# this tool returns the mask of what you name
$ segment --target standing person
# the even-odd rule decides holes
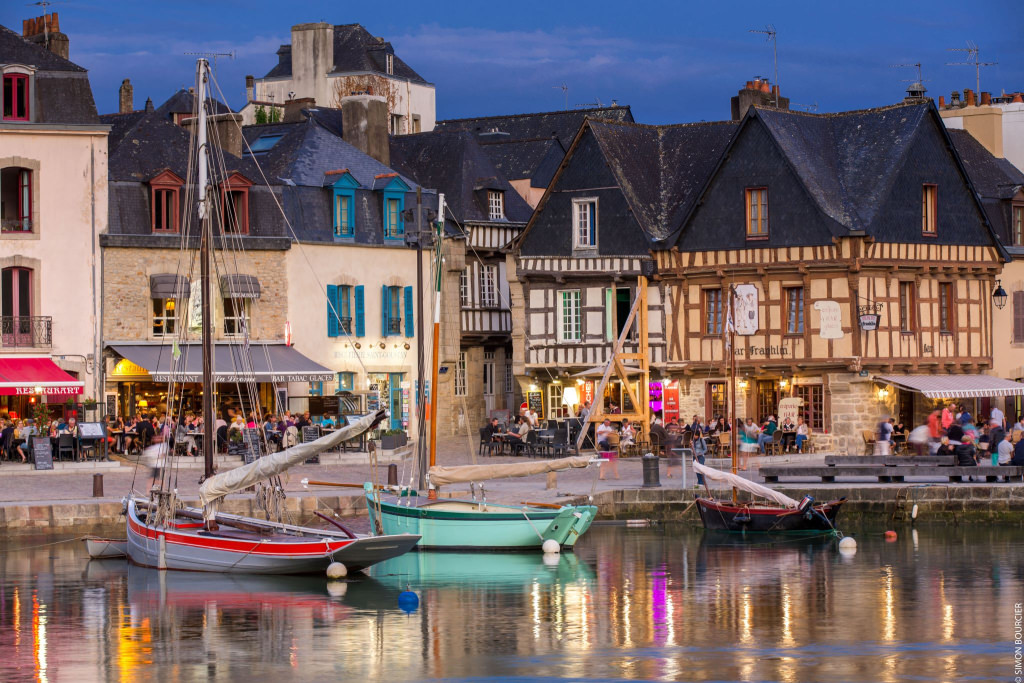
[[[875,455],[890,455],[891,451],[891,445],[894,428],[894,419],[884,416],[877,426],[876,438],[874,452]]]
[[[1004,436],[1003,440],[999,442],[997,449],[992,452],[992,466],[1003,465],[1008,465],[1012,458],[1014,453],[1014,446],[1012,442],[1012,435],[1007,432]]]
[[[695,461],[702,465],[705,465],[705,458],[708,450],[707,443],[703,434],[699,432],[695,432],[692,444],[693,456]],[[697,473],[696,479],[697,481],[697,486],[705,486],[705,480],[703,474]]]
[[[929,425],[920,425],[911,431],[907,439],[908,443],[914,448],[916,455],[923,456],[928,453],[929,445],[931,438],[931,429]]]
[[[740,434],[741,442],[739,446],[741,461],[739,470],[747,470],[750,454],[759,452],[760,428],[756,425],[751,417],[747,417],[746,422]]]
[[[996,406],[993,406],[990,412],[990,421],[998,422],[999,426],[1005,429],[1006,424],[1004,412]]]
[[[966,405],[961,405],[960,409],[959,420],[961,425],[968,425],[973,423],[973,418]]]
[[[941,414],[941,426],[943,430],[948,430],[953,423],[955,418],[955,408],[954,404],[950,403],[943,408]]]

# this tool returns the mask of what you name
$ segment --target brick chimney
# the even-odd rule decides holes
[[[970,106],[975,106],[975,93],[969,89],[965,89],[964,94],[965,106],[972,107]]]
[[[342,131],[344,140],[385,165],[390,166],[390,156],[388,132],[388,107],[384,97],[365,94],[354,94],[341,99],[342,119]]]
[[[221,149],[225,152],[240,158],[242,154],[242,135],[241,131],[242,115],[235,113],[212,114],[206,118],[216,129],[216,136],[211,135],[211,140],[219,141]],[[182,121],[180,125],[187,130],[192,130],[199,117],[190,116]]]
[[[731,98],[731,112],[732,120],[740,120],[746,113],[750,106],[773,107],[777,105],[780,110],[789,110],[789,99],[781,96],[779,86],[773,85],[766,79],[758,77],[746,82],[744,88],[739,91],[737,95]]]
[[[126,77],[123,81],[119,89],[119,113],[125,114],[133,112],[133,87],[130,82]]]
[[[991,104],[991,94],[988,92],[981,92],[981,105],[986,106]]]
[[[309,97],[294,99],[285,101],[282,123],[290,123],[301,122],[303,118],[301,113],[303,109],[315,108],[316,104],[314,98]]]
[[[939,109],[944,109],[945,107],[945,97],[941,95],[939,97],[939,101],[938,105]]]
[[[28,40],[39,45],[65,59],[69,58],[69,37],[60,31],[58,14],[54,12],[34,18],[23,20],[23,37]]]

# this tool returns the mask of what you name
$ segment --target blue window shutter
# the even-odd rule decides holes
[[[596,224],[597,202],[590,202],[590,214],[589,218],[590,222],[590,242],[591,246],[596,245]]]
[[[389,333],[390,293],[389,287],[385,284],[382,288],[382,336],[386,337]]]
[[[336,285],[329,284],[326,286],[327,302],[327,337],[337,337],[340,333],[340,325],[336,309],[338,297],[337,298],[338,288]]]
[[[364,307],[364,289],[363,285],[358,285],[354,288],[355,292],[355,336],[360,337],[365,336]]]
[[[407,285],[404,289],[405,321],[405,337],[415,337],[413,306],[413,288]]]

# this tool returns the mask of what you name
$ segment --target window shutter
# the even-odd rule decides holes
[[[612,288],[605,288],[605,327],[606,341],[615,341],[614,316],[614,308],[615,302],[613,296],[613,292]]]
[[[365,336],[364,307],[364,289],[363,285],[358,285],[354,287],[355,309],[355,336],[360,337]]]
[[[340,333],[340,325],[337,308],[338,300],[338,285],[327,284],[326,288],[327,300],[327,337],[337,337]]]
[[[385,284],[382,288],[382,336],[386,337],[389,333],[390,293],[389,287]]]
[[[597,203],[592,201],[589,205],[590,240],[590,246],[596,246],[596,225]]]
[[[415,336],[413,305],[413,288],[407,285],[404,290],[405,324],[405,336],[410,338]]]
[[[1024,291],[1013,291],[1013,343],[1019,343],[1024,342]]]

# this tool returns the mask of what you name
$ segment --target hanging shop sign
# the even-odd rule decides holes
[[[864,331],[873,331],[877,330],[880,315],[871,313],[869,314],[863,314],[859,316],[860,328]]]

